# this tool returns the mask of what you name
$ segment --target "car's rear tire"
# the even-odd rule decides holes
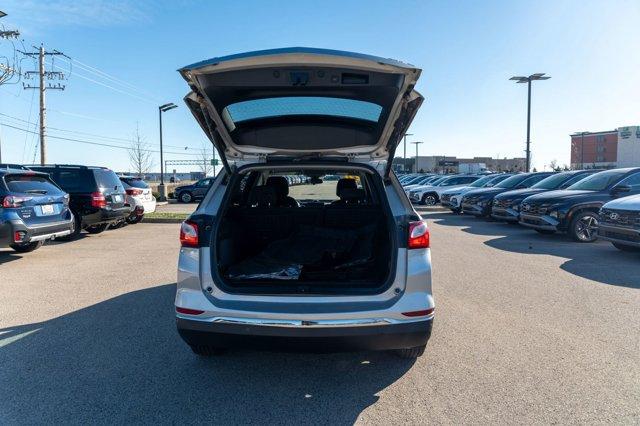
[[[535,231],[541,234],[546,235],[550,235],[555,233],[556,231],[551,230],[539,229],[535,229]]]
[[[109,227],[109,223],[105,224],[93,225],[86,228],[86,231],[92,234],[98,234],[103,232]]]
[[[636,247],[622,244],[618,243],[612,242],[612,245],[616,248],[622,251],[633,252],[640,252],[640,247]]]
[[[193,201],[193,196],[190,192],[186,191],[179,194],[178,200],[183,203],[189,203]]]
[[[410,359],[415,359],[423,355],[427,345],[417,346],[418,347],[400,349],[396,350],[396,355],[401,358]]]
[[[136,224],[142,221],[144,215],[135,215],[134,217],[130,216],[126,219],[127,223],[132,224]]]
[[[36,241],[36,242],[17,244],[11,244],[10,247],[17,252],[22,253],[26,253],[31,252],[39,248],[43,245],[44,241]]]
[[[221,355],[227,351],[224,349],[210,346],[206,345],[189,345],[194,354],[204,357],[209,357]]]
[[[598,215],[594,212],[590,211],[585,211],[581,212],[578,212],[571,222],[569,229],[569,235],[574,241],[584,243],[591,243],[597,240]]]

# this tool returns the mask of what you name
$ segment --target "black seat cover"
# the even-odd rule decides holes
[[[272,207],[276,206],[277,202],[277,196],[276,191],[273,187],[267,186],[258,186],[253,188],[250,194],[249,201],[249,206],[262,207]]]
[[[349,178],[342,178],[338,180],[336,187],[336,194],[340,199],[331,203],[334,205],[342,205],[346,203],[345,196],[345,191],[352,190],[357,190],[357,183],[355,179]]]
[[[283,176],[270,176],[266,182],[266,186],[274,188],[276,195],[276,207],[296,207],[299,205],[294,198],[288,196],[289,191],[289,187],[287,179]]]

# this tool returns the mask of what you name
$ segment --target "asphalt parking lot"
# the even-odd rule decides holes
[[[433,335],[424,357],[412,362],[384,353],[317,355],[246,352],[231,352],[218,358],[201,359],[193,355],[174,330],[173,303],[179,224],[144,224],[84,237],[73,243],[49,243],[37,251],[23,256],[0,248],[0,423],[237,423],[335,424],[362,423],[385,424],[447,423],[640,423],[640,256],[621,252],[605,243],[578,245],[560,236],[544,236],[516,226],[492,223],[434,210],[424,215],[430,220],[437,312]]]

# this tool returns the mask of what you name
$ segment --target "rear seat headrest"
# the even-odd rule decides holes
[[[253,188],[250,194],[249,201],[249,206],[268,207],[277,205],[277,200],[276,189],[271,186],[264,186],[257,186]]]
[[[289,187],[287,179],[283,176],[269,176],[266,182],[266,186],[275,188],[276,193],[278,197],[284,197],[288,195],[289,191]]]
[[[338,180],[336,187],[336,194],[339,198],[343,199],[343,191],[347,189],[356,189],[357,187],[357,183],[355,179],[349,178],[342,178]]]
[[[352,188],[347,188],[342,191],[341,199],[347,202],[358,202],[360,203],[365,201],[366,194],[364,189]]]

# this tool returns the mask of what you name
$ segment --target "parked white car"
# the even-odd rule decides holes
[[[153,213],[156,209],[156,200],[152,193],[152,191],[148,184],[141,179],[133,176],[119,176],[126,192],[126,203],[130,205],[133,209],[130,215],[125,220],[130,224],[134,224],[140,222],[143,218],[144,214]]]
[[[511,174],[496,174],[492,175],[487,175],[480,178],[467,186],[451,188],[444,191],[440,194],[441,205],[448,208],[455,213],[459,213],[461,210],[461,200],[463,195],[470,191],[475,189],[491,187],[505,179],[511,176]]]
[[[620,198],[604,204],[599,213],[598,234],[598,238],[610,242],[617,248],[624,251],[636,251],[640,252],[640,195],[634,195],[626,197]]]
[[[427,205],[436,205],[440,200],[440,196],[445,190],[455,188],[467,186],[480,178],[480,176],[472,175],[452,175],[428,184],[412,188],[409,193],[409,198],[412,203],[417,203]]]

